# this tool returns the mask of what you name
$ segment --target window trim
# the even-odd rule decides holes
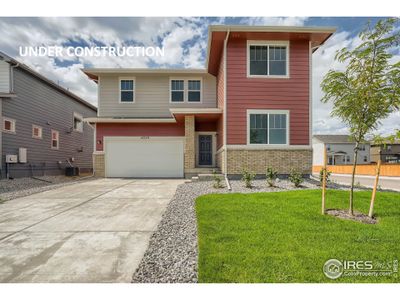
[[[290,58],[290,41],[284,40],[280,41],[256,40],[247,40],[247,46],[246,50],[247,54],[246,60],[247,66],[247,77],[250,78],[268,78],[285,79],[289,79],[290,77],[290,67],[289,69],[290,63],[289,64]],[[286,75],[251,75],[250,72],[250,46],[277,46],[286,47]],[[268,65],[268,73],[269,71],[269,63]],[[269,52],[268,50],[268,54],[269,56]],[[268,55],[268,59],[269,61],[269,57]]]
[[[4,117],[3,115],[2,120],[2,131],[6,133],[15,134],[16,134],[16,120],[8,117]],[[5,121],[7,121],[11,122],[11,130],[9,130],[5,129]]]
[[[247,138],[246,136],[247,144],[248,146],[261,147],[270,147],[272,148],[278,146],[288,147],[290,144],[290,134],[289,136],[290,130],[290,111],[288,110],[275,110],[255,109],[248,109],[247,112],[247,125],[246,132]],[[252,115],[253,114],[268,114],[268,144],[254,144],[250,143],[250,115]],[[269,141],[269,114],[286,114],[286,143],[284,144],[270,144]]]
[[[76,112],[73,112],[73,117],[72,121],[73,121],[72,127],[74,132],[77,132],[82,133],[83,131],[84,123],[84,119],[82,115]],[[75,118],[80,119],[80,120],[82,123],[82,130],[75,129]]]
[[[183,77],[185,78],[179,77],[170,77],[169,80],[169,103],[172,104],[199,104],[203,103],[203,77]],[[175,102],[171,101],[172,96],[171,98],[172,93],[171,84],[172,80],[183,80],[184,82],[184,101],[180,102]],[[190,101],[188,100],[189,96],[189,89],[188,85],[189,80],[196,80],[200,81],[200,101]]]
[[[182,78],[174,77],[170,77],[169,80],[169,103],[172,104],[181,104],[186,103],[186,79]],[[183,81],[183,101],[179,102],[175,101],[172,101],[172,82],[173,80],[178,81]]]
[[[37,139],[43,139],[43,128],[40,126],[33,124],[32,125],[32,138]],[[39,129],[40,136],[39,134],[39,136],[35,136],[34,134],[34,130],[35,128]]]
[[[59,131],[52,129],[51,130],[51,149],[55,150],[59,150],[60,144],[60,140]],[[53,133],[56,132],[57,134],[57,147],[54,147],[53,144]]]
[[[119,103],[122,104],[132,104],[136,102],[136,78],[134,77],[119,77],[118,81],[119,99]],[[121,91],[122,93],[121,86],[121,81],[124,80],[132,80],[133,82],[133,101],[130,102],[126,101],[121,101]],[[126,91],[128,91],[127,89]]]

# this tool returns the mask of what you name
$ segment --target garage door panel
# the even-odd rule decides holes
[[[106,177],[183,177],[183,139],[151,139],[147,140],[133,139],[125,138],[127,139],[106,139],[105,156]]]

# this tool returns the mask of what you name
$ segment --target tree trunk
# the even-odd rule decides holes
[[[359,143],[357,141],[354,151],[354,159],[352,171],[351,185],[350,190],[349,210],[349,214],[353,215],[353,197],[354,185],[356,168],[357,164],[358,152]]]

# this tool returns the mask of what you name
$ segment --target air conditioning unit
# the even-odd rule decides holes
[[[6,157],[6,163],[18,163],[18,155],[7,154]]]

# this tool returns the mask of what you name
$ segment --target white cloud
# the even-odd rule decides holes
[[[353,48],[360,44],[360,40],[358,36],[352,37],[349,32],[342,31],[333,35],[324,45],[313,54],[313,77],[312,82],[313,104],[313,134],[319,134],[323,133],[328,134],[346,134],[349,132],[347,127],[337,118],[330,117],[330,113],[333,107],[330,103],[324,104],[320,101],[323,96],[323,93],[320,86],[324,76],[330,69],[345,70],[346,64],[335,61],[334,58],[337,50],[341,49],[344,47]],[[395,113],[390,115],[387,119],[383,120],[382,124],[377,132],[381,134],[387,134],[392,133],[394,128],[398,128],[400,121],[400,113]],[[400,61],[400,56],[395,56],[394,60]]]
[[[300,26],[304,25],[304,22],[309,18],[307,17],[255,17],[253,18],[249,18],[242,22],[251,25],[265,25],[284,26]]]
[[[151,62],[162,66],[177,65],[183,65],[189,67],[201,67],[204,60],[201,55],[204,45],[201,41],[185,49],[184,43],[202,37],[202,27],[195,24],[200,19],[178,18],[0,18],[0,40],[1,50],[30,66],[85,99],[96,104],[96,86],[79,69],[85,66],[98,67],[130,67],[135,68],[147,67]],[[106,45],[122,46],[132,42],[144,46],[154,46],[160,44],[165,47],[165,57],[152,60],[147,57],[93,57],[71,58],[65,57],[59,60],[67,66],[56,64],[53,58],[47,57],[19,57],[18,52],[19,46],[61,46],[72,42],[79,43],[85,43],[92,47],[99,42]]]

